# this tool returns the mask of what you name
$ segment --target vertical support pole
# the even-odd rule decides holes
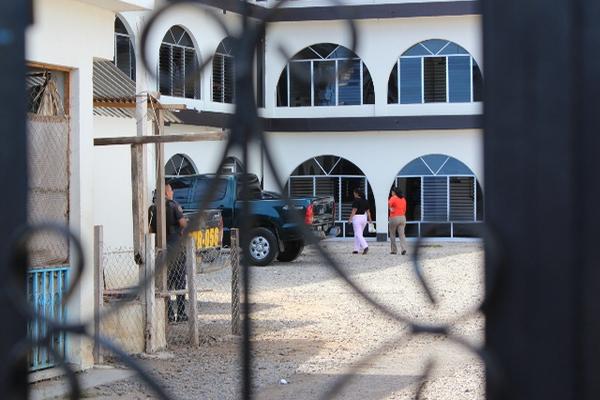
[[[239,259],[239,231],[237,228],[233,228],[230,233],[231,237],[231,251],[230,256],[232,276],[231,282],[232,286],[231,317],[231,326],[233,335],[240,335],[241,331],[240,326],[240,293],[239,272],[240,268]]]
[[[156,338],[156,330],[159,324],[155,324],[156,314],[156,308],[155,285],[154,277],[155,269],[155,234],[145,234],[144,259],[143,269],[144,273],[144,281],[146,284],[144,290],[144,295],[145,335],[145,353],[153,353],[157,351]]]
[[[131,144],[131,176],[132,198],[133,234],[134,260],[140,266],[139,275],[140,283],[143,279],[143,270],[142,265],[144,262],[143,256],[144,252],[144,235],[147,231],[146,202],[145,173],[145,164],[144,160],[145,146],[140,144]]]
[[[198,318],[197,291],[195,279],[196,271],[196,265],[195,242],[193,238],[189,235],[184,238],[185,242],[186,256],[186,260],[187,280],[189,304],[188,317],[190,343],[195,347],[199,346],[198,325]]]
[[[495,356],[504,376],[502,388],[493,387],[495,375],[488,370],[486,393],[491,400],[534,400],[567,399],[588,400],[600,398],[600,345],[600,270],[598,266],[597,243],[600,236],[600,211],[598,207],[600,166],[598,162],[600,110],[600,59],[590,50],[600,45],[600,3],[596,0],[556,0],[551,7],[540,1],[505,0],[501,2],[485,0],[483,6],[485,81],[484,151],[485,173],[485,222],[492,228],[498,243],[486,242],[486,289],[490,301],[486,303],[486,345]],[[501,209],[506,203],[506,195],[518,200],[512,204],[509,213]],[[491,251],[502,245],[501,254]]]
[[[97,337],[101,334],[101,326],[100,315],[103,307],[104,275],[103,255],[104,253],[103,230],[103,226],[97,224],[94,228],[94,331],[95,337],[93,351],[94,364],[99,364],[103,363],[103,357]]]
[[[166,260],[165,254],[167,246],[166,239],[166,227],[165,204],[165,188],[164,157],[164,144],[158,143],[156,146],[156,175],[157,179],[156,184],[156,199],[157,221],[157,246],[162,252],[163,257],[160,258]],[[157,277],[158,288],[162,291],[167,290],[167,267],[159,269]],[[157,119],[155,125],[155,135],[162,135],[164,127],[164,119],[162,110],[158,109],[156,111]]]
[[[15,360],[14,348],[27,334],[26,318],[12,302],[26,302],[26,259],[21,259],[18,271],[13,262],[10,247],[14,240],[15,229],[27,223],[27,150],[25,88],[25,29],[31,23],[31,1],[8,2],[3,0],[0,4],[0,55],[0,86],[3,98],[7,99],[0,108],[0,161],[0,177],[2,182],[10,182],[10,196],[5,196],[0,214],[2,222],[0,229],[0,268],[15,274],[11,284],[17,285],[14,292],[20,294],[18,299],[10,299],[3,297],[0,301],[0,319],[6,324],[0,331],[0,359],[11,361],[4,363],[6,375],[0,377],[0,392],[5,399],[26,399],[28,394],[26,354],[19,355]],[[3,277],[5,281],[11,278]]]

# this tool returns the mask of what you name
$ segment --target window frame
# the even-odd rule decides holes
[[[186,35],[193,44],[192,36],[186,29],[179,25],[175,25],[170,28],[162,38],[159,50],[158,73],[158,89],[161,94],[167,96],[197,100],[202,99],[201,82],[201,76],[199,76],[197,80],[194,80],[194,89],[191,97],[186,96],[187,92],[187,88],[188,74],[186,70],[187,58],[187,51],[193,51],[196,65],[199,66],[200,62],[199,55],[194,45],[190,46],[179,44]],[[169,83],[170,93],[162,93],[161,88],[161,67],[160,52],[163,48],[167,48],[169,52]],[[182,55],[182,61],[181,65],[182,71],[182,76],[181,83],[183,92],[183,96],[174,95],[175,87],[175,75],[173,66],[174,64],[174,48],[181,49]],[[175,35],[171,32],[176,26],[183,30],[183,35],[178,39],[178,43],[173,43],[165,41],[166,37],[170,34],[175,40]]]
[[[127,28],[122,18],[118,16],[115,16],[114,31],[114,40],[113,47],[114,51],[113,64],[118,68],[132,80],[136,81],[137,66],[137,62],[135,53],[134,38]],[[118,60],[119,60],[118,56],[117,39],[118,37],[127,39],[129,46],[128,56],[129,58],[129,66],[130,72],[129,74],[124,71],[119,67]],[[127,33],[117,32],[116,27],[118,21],[122,25],[126,32]]]
[[[446,40],[446,44],[439,49],[435,54],[424,45],[428,40],[418,43],[407,50],[396,60],[395,66],[397,71],[396,75],[397,101],[387,104],[399,104],[403,105],[418,104],[433,104],[437,103],[448,104],[461,104],[479,102],[475,100],[475,86],[473,69],[476,65],[482,76],[481,69],[472,55],[459,45],[451,41]],[[445,102],[425,102],[425,85],[424,58],[445,58],[446,92],[446,98]],[[449,58],[454,56],[469,57],[469,85],[470,83],[469,92],[470,92],[469,101],[450,101],[450,81]],[[421,59],[421,97],[420,102],[402,102],[401,67],[401,59]],[[451,44],[460,47],[465,51],[464,53],[440,54]],[[416,46],[421,46],[430,54],[412,55],[404,55]],[[391,73],[388,81],[393,78]]]
[[[308,49],[314,53],[314,57],[306,58],[293,58],[287,62],[280,75],[275,89],[276,93],[276,99],[279,92],[279,84],[281,80],[281,75],[285,74],[287,83],[287,101],[282,104],[276,103],[276,107],[281,108],[318,107],[330,107],[347,106],[348,104],[340,104],[340,79],[339,72],[341,67],[340,63],[351,61],[358,61],[359,75],[359,92],[357,96],[358,104],[350,104],[355,106],[372,105],[375,103],[364,103],[364,71],[368,69],[362,59],[355,55],[352,57],[341,57],[333,54],[339,49],[349,50],[341,45],[337,45],[326,57],[322,57],[313,47],[325,43],[321,43],[306,47],[298,52],[297,55]],[[335,62],[335,82],[333,83],[335,87],[335,104],[329,105],[315,105],[315,83],[314,62]],[[292,105],[291,96],[291,83],[292,75],[290,67],[292,63],[300,63],[302,62],[310,62],[310,105],[302,105],[296,106]],[[373,79],[371,75],[371,84],[374,85]]]
[[[225,52],[221,51],[221,47],[225,48],[224,44],[227,40],[227,38],[220,42],[214,55],[212,62],[213,66],[212,70],[211,89],[211,101],[226,104],[231,104],[235,103],[235,86],[234,82],[235,78],[235,57],[231,53],[230,49]],[[226,101],[226,84],[225,78],[226,74],[225,61],[226,59],[230,60],[232,69],[232,79],[230,83],[231,87],[230,90],[232,94],[231,97],[231,102]],[[215,92],[215,60],[217,57],[221,57],[221,66],[218,77],[222,88],[220,95],[221,99],[216,99]]]

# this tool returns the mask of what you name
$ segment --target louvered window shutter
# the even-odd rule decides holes
[[[450,220],[455,221],[473,221],[475,217],[474,212],[474,177],[450,177]]]
[[[427,176],[423,178],[423,221],[438,222],[448,220],[448,195],[447,191],[448,177],[435,177]]]

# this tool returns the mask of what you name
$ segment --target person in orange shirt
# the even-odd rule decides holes
[[[406,255],[406,240],[405,235],[406,217],[405,217],[407,205],[406,200],[401,192],[398,188],[394,187],[391,190],[391,196],[388,201],[389,215],[389,234],[391,241],[391,254],[397,254],[397,248],[395,240],[396,238],[396,232],[398,232],[402,255]]]

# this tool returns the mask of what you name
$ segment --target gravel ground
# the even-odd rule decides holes
[[[441,336],[421,336],[405,339],[407,326],[383,315],[358,296],[325,264],[314,248],[307,248],[299,259],[291,263],[276,263],[269,267],[252,267],[251,272],[252,285],[253,363],[255,392],[258,399],[298,399],[321,398],[336,380],[347,375],[351,368],[370,354],[378,354],[356,371],[349,384],[337,397],[345,399],[411,399],[420,380],[419,376],[430,358],[435,360],[432,375],[424,386],[424,399],[484,399],[483,367],[479,360]],[[451,331],[472,343],[480,344],[483,337],[483,319],[480,313],[471,313],[481,299],[483,292],[483,251],[480,243],[431,242],[422,249],[423,270],[439,302],[437,307],[431,306],[417,283],[409,256],[389,255],[389,244],[371,242],[369,255],[351,255],[352,243],[347,241],[325,241],[321,244],[340,262],[345,272],[377,301],[415,321],[426,323],[450,321],[467,314]],[[170,348],[169,352],[141,361],[177,399],[239,399],[239,340],[229,334],[230,290],[229,271],[225,271],[201,276],[201,347],[195,350],[185,347]],[[111,398],[132,399],[153,398],[148,389],[136,379],[94,389],[86,394],[86,398],[107,399]],[[378,348],[392,340],[383,350]],[[284,378],[289,384],[279,384]]]

